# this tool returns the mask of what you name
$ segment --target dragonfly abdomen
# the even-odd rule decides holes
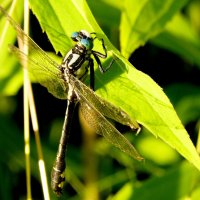
[[[66,166],[65,161],[65,157],[57,157],[53,166],[52,172],[51,175],[51,186],[53,190],[58,196],[61,195],[65,178],[64,174]]]

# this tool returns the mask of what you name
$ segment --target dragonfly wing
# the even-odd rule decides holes
[[[23,45],[27,45],[30,53],[35,55],[35,56],[38,60],[36,61],[42,63],[44,67],[48,66],[48,69],[46,69],[52,73],[56,73],[54,72],[59,71],[59,65],[46,54],[31,38],[22,30],[18,23],[13,20],[4,9],[0,6],[0,10],[5,16],[9,22],[16,31],[18,39],[20,39],[20,43],[21,41]]]
[[[139,125],[136,121],[131,119],[129,115],[120,108],[119,108],[108,102],[98,96],[89,88],[84,84],[74,77],[71,76],[72,84],[74,84],[74,87],[77,92],[77,95],[81,97],[80,98],[87,102],[94,107],[101,113],[108,118],[112,119],[124,125],[126,125],[132,128],[132,129],[136,129],[140,130],[140,126]]]
[[[17,22],[16,23],[0,5],[0,11],[4,15],[15,30],[16,30],[18,38],[23,45],[27,45],[29,49],[29,54],[27,55],[21,51],[17,48],[13,46],[10,47],[11,51],[12,52],[19,58],[22,64],[23,64],[23,60],[24,61],[28,63],[28,67],[27,68],[29,72],[34,75],[35,79],[42,85],[47,88],[49,92],[53,94],[56,98],[66,99],[66,92],[65,92],[67,89],[62,78],[59,66],[56,62],[52,59],[33,41],[20,27]]]
[[[101,135],[109,142],[118,148],[122,151],[126,153],[135,159],[139,160],[140,161],[144,159],[139,155],[139,154],[137,151],[129,141],[103,116],[99,111],[94,108],[90,107],[90,105],[84,101],[81,100],[80,103],[80,108],[83,115],[83,116],[90,126],[95,129],[96,132]]]
[[[55,65],[55,62],[50,62],[44,61],[45,57],[43,56],[41,59],[40,54],[45,53],[43,54],[47,54],[40,49],[39,48],[35,54],[32,53],[32,52],[28,55],[27,55],[15,46],[10,46],[10,48],[11,52],[17,56],[22,64],[23,66],[23,62],[26,62],[28,71],[32,74],[38,83],[47,88],[49,92],[57,98],[63,99],[67,99],[67,86],[65,82],[62,78],[61,71],[55,67],[51,65]],[[50,65],[53,70],[54,68],[54,71],[48,69]],[[49,61],[51,61],[50,58]]]
[[[140,130],[140,127],[138,123],[134,120],[132,120],[128,114],[120,108],[115,106],[111,103],[101,98],[95,94],[95,98],[96,97],[94,101],[95,106],[99,111],[103,110],[103,115],[120,123],[124,125],[128,126],[132,129],[135,129]]]
[[[116,117],[112,115],[110,109],[106,107],[110,105],[111,104],[107,102],[103,100],[101,104],[101,99],[90,89],[84,84],[75,77],[74,76],[70,76],[70,83],[73,87],[76,94],[79,99],[81,105],[80,106],[81,111],[88,124],[95,129],[97,133],[105,137],[106,140],[118,148],[132,157],[138,160],[143,160],[143,159],[139,154],[137,151],[129,141],[104,117],[104,114],[109,111],[109,116],[112,116],[111,120],[112,119],[116,120],[116,118]],[[117,112],[120,116],[117,119],[118,121],[121,117],[122,119],[127,122],[124,124],[129,125],[130,122],[131,124],[130,118],[125,112],[120,109],[116,108],[113,104],[111,107],[119,111]],[[104,108],[108,110],[105,113],[104,109]],[[126,116],[124,120],[124,112]]]

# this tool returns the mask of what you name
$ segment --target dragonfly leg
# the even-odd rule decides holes
[[[95,37],[94,39],[96,39],[96,38],[100,40],[102,44],[103,49],[105,54],[99,53],[101,52],[93,51],[93,53],[95,53],[98,57],[105,58],[103,59],[107,58],[107,50],[105,46],[104,41],[102,38]]]
[[[94,84],[95,80],[94,71],[94,64],[93,59],[91,59],[89,60],[90,74],[90,87],[94,92]]]
[[[92,52],[95,59],[98,65],[98,67],[101,73],[104,73],[111,67],[115,60],[113,58],[106,69],[104,69],[100,60],[97,54],[98,53],[100,52],[93,52],[95,51]]]

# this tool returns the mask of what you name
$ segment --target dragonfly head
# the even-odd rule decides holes
[[[78,42],[82,39],[88,39],[93,40],[93,39],[90,34],[90,33],[84,30],[82,30],[78,32],[73,32],[71,36],[71,39],[76,42]]]
[[[71,36],[72,40],[79,43],[80,46],[85,47],[86,50],[91,50],[93,47],[93,39],[90,34],[90,33],[84,30],[82,30],[78,32],[73,32]]]

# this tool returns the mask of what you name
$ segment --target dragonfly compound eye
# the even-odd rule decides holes
[[[77,42],[78,41],[80,40],[79,36],[79,32],[73,32],[71,36],[72,40]]]
[[[93,47],[93,41],[89,39],[81,39],[80,41],[81,45],[83,45],[87,50],[91,50]]]

